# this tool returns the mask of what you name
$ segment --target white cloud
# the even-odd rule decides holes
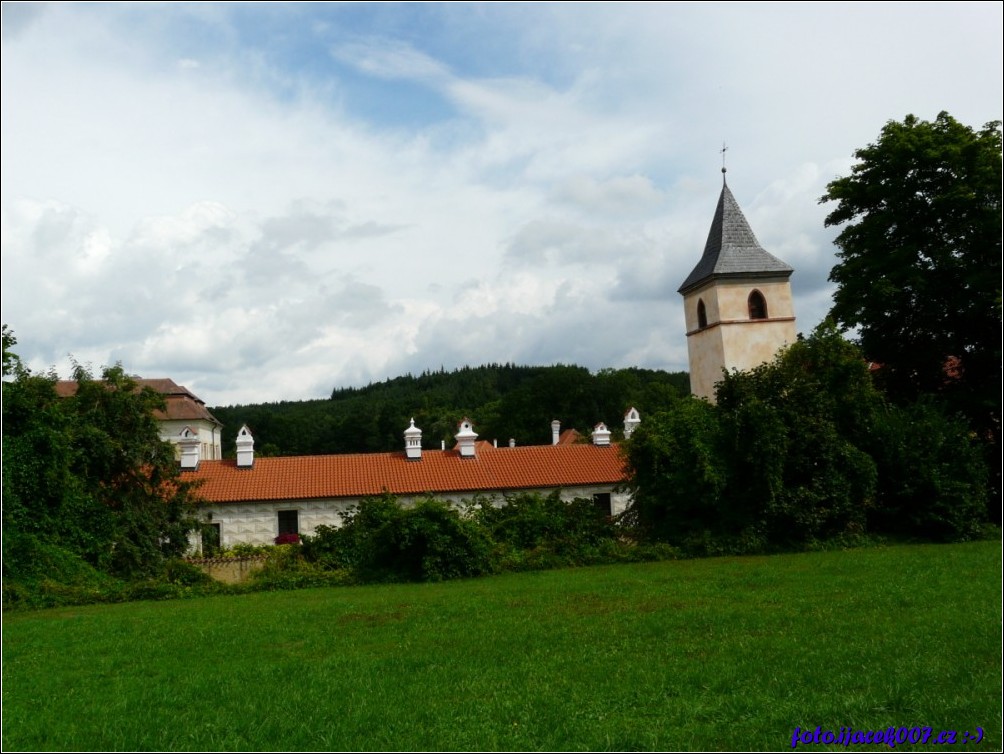
[[[564,266],[578,265],[623,263],[627,259],[633,259],[638,248],[645,246],[646,240],[638,237],[637,231],[626,231],[582,221],[577,222],[550,217],[533,220],[518,230],[507,249],[506,258],[525,265],[536,266],[539,271],[547,264],[555,264]]]
[[[896,6],[721,6],[679,5],[427,6],[255,5],[114,6],[59,4],[37,10],[5,5],[2,80],[2,309],[31,367],[66,366],[67,353],[99,366],[120,359],[129,372],[172,377],[214,404],[327,396],[332,388],[426,369],[494,361],[687,368],[678,286],[700,255],[720,188],[719,150],[726,139],[730,185],[765,248],[791,263],[800,329],[810,330],[829,307],[833,230],[821,226],[827,210],[816,203],[828,181],[848,170],[854,149],[874,140],[885,121],[912,112],[930,119],[942,108],[974,126],[1001,116],[1001,68],[984,62],[1001,56],[999,4],[953,4],[908,11]]]
[[[448,81],[451,77],[448,67],[429,56],[398,40],[373,38],[340,44],[332,48],[331,53],[336,59],[353,67],[366,74],[387,79],[410,79],[434,83],[442,81]]]
[[[598,180],[592,175],[571,176],[560,183],[554,190],[554,197],[559,201],[568,203],[588,213],[600,213],[606,215],[634,215],[651,212],[664,198],[663,193],[656,188],[649,177],[637,174],[625,176],[616,176],[604,181]]]

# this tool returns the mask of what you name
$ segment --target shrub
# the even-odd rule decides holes
[[[256,545],[245,543],[237,543],[221,551],[221,556],[226,557],[240,558],[253,557],[266,555],[270,552],[271,547],[267,545]]]
[[[179,559],[172,559],[167,562],[165,568],[165,579],[171,583],[183,586],[190,586],[213,583],[213,579],[206,573],[196,566]]]
[[[430,498],[419,501],[413,508],[403,508],[392,494],[365,499],[344,515],[341,527],[318,526],[313,535],[303,537],[303,557],[320,568],[347,571],[360,581],[441,581],[446,579],[480,575],[491,571],[493,544],[490,537],[473,521],[465,518],[444,502]]]
[[[718,418],[713,405],[687,397],[678,401],[665,411],[652,415],[635,432],[627,445],[627,462],[633,501],[623,521],[645,539],[677,543],[690,531],[701,531],[719,524],[718,512],[728,476],[726,460],[721,450],[722,440]]]
[[[863,448],[883,400],[870,381],[866,363],[857,349],[841,337],[831,323],[823,322],[809,338],[795,342],[770,363],[748,371],[727,373],[718,387],[718,412],[724,439],[722,450],[729,465],[728,493],[719,532],[733,537],[752,529],[765,535],[771,546],[786,547],[864,529],[868,510],[873,501],[876,481],[876,464]]]
[[[988,474],[979,445],[961,420],[946,416],[941,409],[931,402],[921,402],[905,407],[889,407],[876,427],[874,454],[879,463],[878,504],[872,514],[872,525],[876,530],[937,541],[958,541],[978,538],[985,520],[988,489]]]
[[[400,515],[400,506],[394,496],[386,494],[363,499],[359,504],[342,515],[342,526],[334,527],[323,525],[316,527],[314,535],[304,535],[301,539],[303,556],[309,561],[328,569],[346,569],[357,572],[363,564],[374,562],[373,537],[374,533]]]
[[[433,499],[420,500],[413,508],[403,508],[391,494],[366,499],[344,516],[343,526],[338,528],[319,526],[313,535],[304,537],[303,555],[308,561],[326,569],[341,569],[349,571],[358,579],[364,581],[435,581],[486,574],[492,569],[492,540],[476,523],[464,518],[447,504]]]
[[[367,551],[367,559],[360,564],[362,572],[380,579],[423,581],[434,581],[481,575],[490,572],[492,544],[485,532],[472,521],[461,517],[457,511],[441,501],[428,499],[419,502],[412,508],[399,508],[397,514],[374,530]]]
[[[311,567],[303,557],[300,546],[294,544],[281,544],[269,548],[262,569],[256,573],[261,574],[295,571]]]
[[[496,506],[490,499],[476,498],[468,504],[467,511],[473,520],[485,530],[486,534],[505,549],[532,551],[538,549],[568,558],[573,562],[584,557],[586,552],[602,542],[616,539],[618,531],[610,516],[596,507],[591,499],[579,498],[567,502],[561,499],[559,491],[544,495],[537,493],[522,493],[506,497],[504,505]]]
[[[358,561],[358,554],[356,546],[356,533],[348,522],[341,527],[335,527],[324,525],[317,526],[313,535],[305,535],[301,536],[302,555],[309,562],[315,563],[321,568],[330,570],[354,568]]]

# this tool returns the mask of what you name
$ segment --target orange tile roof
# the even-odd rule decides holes
[[[562,445],[583,442],[584,440],[581,434],[574,428],[564,429],[560,434],[559,439],[557,444]]]
[[[202,461],[197,471],[183,473],[185,480],[203,480],[197,494],[214,503],[374,496],[385,491],[394,494],[505,492],[523,489],[570,487],[621,483],[626,480],[624,463],[617,445],[549,445],[494,448],[488,443],[478,443],[477,458],[461,459],[457,450],[424,450],[421,460],[408,460],[404,452],[285,457],[257,457],[252,468],[237,468],[235,460]]]

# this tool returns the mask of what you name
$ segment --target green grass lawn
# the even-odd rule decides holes
[[[8,750],[527,750],[790,749],[794,727],[872,730],[903,726],[959,731],[959,743],[945,750],[1001,750],[1001,542],[962,544],[893,547],[766,557],[723,558],[531,573],[440,584],[337,588],[73,608],[6,615],[3,621],[3,749]],[[983,742],[962,744],[962,733],[984,729]],[[857,744],[841,751],[885,750],[885,746]],[[896,745],[897,750],[931,750],[929,745]]]

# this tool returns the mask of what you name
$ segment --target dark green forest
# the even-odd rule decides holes
[[[644,416],[666,408],[679,398],[690,394],[688,373],[631,368],[601,370],[594,374],[584,367],[571,365],[523,366],[511,364],[492,364],[453,370],[427,371],[418,376],[409,374],[358,388],[335,388],[328,399],[214,407],[209,410],[223,423],[223,455],[233,457],[236,432],[246,423],[256,439],[256,452],[263,455],[309,455],[334,453],[390,451],[403,448],[403,433],[412,417],[423,432],[423,447],[437,449],[443,440],[451,448],[458,422],[466,416],[472,420],[480,438],[505,444],[511,438],[521,445],[550,443],[552,419],[561,421],[562,429],[574,428],[585,435],[601,420],[616,434],[622,430],[623,414],[633,405]]]

